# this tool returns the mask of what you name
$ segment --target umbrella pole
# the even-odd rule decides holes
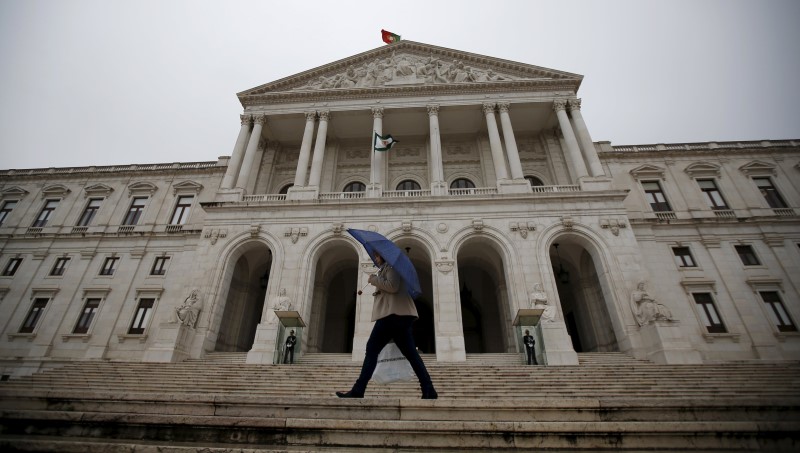
[[[357,293],[358,295],[362,295],[363,293],[364,287],[365,289],[368,284],[369,286],[369,282],[366,283],[366,284],[362,286],[362,287]]]

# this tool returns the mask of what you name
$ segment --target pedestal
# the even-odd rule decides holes
[[[516,179],[512,180],[500,180],[497,182],[498,192],[502,194],[527,194],[532,193],[531,185],[527,180],[523,179]]]
[[[698,351],[692,347],[685,337],[677,321],[655,321],[640,328],[640,334],[647,353],[647,359],[653,362],[661,364],[698,364],[702,363],[702,358]]]
[[[314,200],[318,198],[319,194],[318,187],[316,186],[298,187],[295,186],[288,189],[287,196],[287,200]]]
[[[195,330],[180,323],[160,323],[156,340],[152,346],[146,350],[143,359],[144,362],[163,362],[170,363],[183,361],[189,357],[188,350],[188,346],[191,335]]]

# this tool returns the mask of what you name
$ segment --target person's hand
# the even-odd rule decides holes
[[[369,283],[374,285],[377,280],[377,275],[373,274],[368,277],[368,281]]]

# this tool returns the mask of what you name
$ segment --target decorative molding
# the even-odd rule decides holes
[[[613,235],[618,236],[621,228],[627,228],[627,223],[625,219],[607,218],[601,218],[599,222],[601,228],[606,229],[610,229]]]
[[[373,118],[383,118],[384,111],[384,107],[372,107],[372,112]]]
[[[570,111],[579,110],[581,109],[581,99],[579,98],[573,98],[568,100],[568,104]]]
[[[472,228],[477,232],[478,232],[482,231],[484,227],[484,223],[482,219],[473,219],[472,222]]]
[[[566,230],[570,231],[573,229],[575,222],[574,224],[574,219],[570,216],[562,216],[560,219],[562,225]]]
[[[41,194],[42,198],[53,197],[53,196],[58,197],[63,197],[72,191],[62,184],[54,184],[43,188]]]
[[[88,198],[90,196],[99,196],[108,197],[114,190],[114,188],[104,184],[99,183],[97,184],[93,184],[84,188],[84,198]]]
[[[710,177],[719,178],[721,175],[721,167],[712,163],[706,162],[697,162],[687,166],[683,171],[693,178],[704,177]]]
[[[198,194],[203,190],[203,185],[193,181],[187,180],[173,185],[173,195],[180,193],[191,193]]]
[[[771,176],[776,174],[776,166],[773,164],[761,161],[755,160],[739,167],[739,170],[746,175],[751,176]]]
[[[449,227],[446,223],[442,222],[438,224],[436,228],[437,232],[441,233],[442,234],[446,233],[448,231]]]
[[[485,115],[493,114],[495,111],[496,105],[493,103],[486,102],[488,103],[483,103],[482,107]]]
[[[249,229],[249,233],[252,238],[256,238],[259,234],[261,229],[261,226],[257,224],[252,224]]]
[[[436,267],[438,271],[444,274],[447,274],[451,272],[454,268],[455,263],[451,260],[441,260],[435,262]]]
[[[341,236],[342,234],[345,230],[345,228],[343,223],[333,223],[331,229],[331,230],[334,235]]]
[[[128,195],[129,199],[133,194],[140,195],[145,195],[152,196],[158,188],[155,184],[149,182],[143,181],[133,183],[128,186]]]
[[[212,245],[216,244],[217,240],[220,238],[225,238],[227,235],[227,229],[211,229],[207,230],[204,236],[205,238],[209,238]]]
[[[292,243],[296,243],[300,237],[304,237],[308,235],[308,227],[287,227],[284,234],[285,237],[290,237],[292,242]]]
[[[688,295],[693,292],[706,291],[710,291],[717,295],[716,285],[716,281],[709,279],[695,279],[688,278],[681,280],[680,284]]]
[[[329,121],[330,116],[330,112],[329,110],[326,110],[322,111],[318,111],[318,116],[320,121]]]
[[[657,178],[663,180],[665,179],[665,169],[661,167],[649,164],[644,164],[633,169],[629,172],[636,180],[651,178]]]
[[[776,289],[783,293],[783,280],[779,278],[767,277],[750,277],[745,280],[748,285],[750,286],[754,293],[756,293],[760,290],[772,290]]]
[[[402,231],[405,233],[410,233],[412,230],[412,221],[410,220],[403,220],[401,224]]]
[[[440,106],[437,104],[433,104],[431,105],[427,105],[427,111],[429,116],[438,116]]]
[[[535,223],[531,222],[526,222],[510,222],[509,227],[510,231],[514,232],[518,232],[523,239],[526,239],[529,231],[535,231],[536,229]]]
[[[557,99],[553,101],[553,109],[555,112],[564,111],[566,110],[566,107],[567,101],[563,99]]]
[[[360,263],[360,268],[363,273],[368,274],[374,274],[377,270],[377,268],[372,261],[365,261]]]
[[[21,198],[27,195],[29,192],[17,186],[14,186],[3,190],[0,194],[0,198]]]
[[[249,126],[252,121],[252,117],[251,115],[247,115],[241,114],[240,117],[240,121],[242,126],[247,125]]]

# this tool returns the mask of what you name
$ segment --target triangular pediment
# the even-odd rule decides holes
[[[686,167],[685,171],[689,176],[694,177],[718,177],[720,174],[720,166],[707,162],[698,162],[690,165]]]
[[[93,184],[84,188],[85,196],[109,196],[114,189],[106,184],[98,183],[97,184]]]
[[[497,87],[514,90],[568,90],[576,92],[582,79],[581,75],[409,41],[401,41],[395,44],[385,46],[334,62],[239,93],[238,97],[244,106],[273,101],[324,98],[334,95],[340,97],[387,94],[392,95],[422,94],[429,92],[485,90]]]
[[[151,196],[158,188],[155,184],[145,181],[140,181],[132,183],[128,187],[128,196],[137,195],[146,195]]]
[[[199,194],[203,189],[203,185],[192,181],[188,180],[177,183],[173,185],[173,194],[182,193],[195,193]]]
[[[744,165],[739,168],[743,173],[747,175],[758,176],[763,176],[774,175],[776,171],[776,165],[765,162],[756,160],[748,163]]]
[[[633,169],[629,173],[638,179],[645,178],[656,178],[663,179],[665,170],[664,168],[653,165],[648,164],[644,164]]]
[[[54,184],[46,187],[42,189],[42,197],[46,197],[53,196],[62,197],[71,192],[69,188],[62,184]]]
[[[0,198],[21,198],[28,194],[29,192],[17,186],[13,186],[5,189],[0,193]]]

